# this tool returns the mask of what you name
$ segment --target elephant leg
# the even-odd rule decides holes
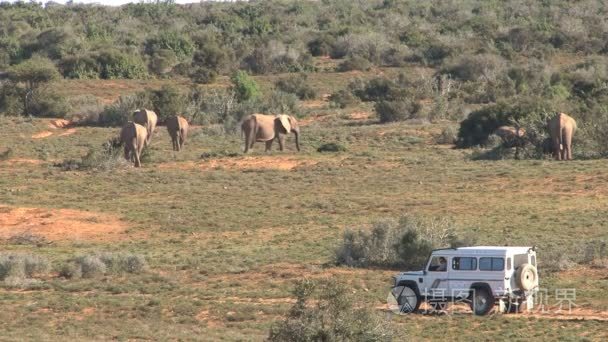
[[[572,132],[568,129],[563,135],[564,148],[565,158],[567,160],[572,160]]]
[[[130,161],[129,147],[128,143],[125,143],[124,150],[124,158],[128,161]]]
[[[277,138],[279,145],[280,152],[281,151],[285,150],[284,149],[284,147],[285,137],[281,135],[280,134]]]
[[[265,152],[270,152],[271,150],[272,144],[274,139],[272,139],[265,142]]]
[[[555,160],[560,160],[561,158],[561,154],[560,143],[559,138],[553,138],[553,153]]]
[[[134,153],[134,160],[135,158],[134,163],[135,167],[140,167],[141,165],[140,161],[140,157],[139,153],[135,152],[137,153]]]
[[[253,143],[250,140],[250,135],[247,131],[245,134],[245,140],[244,153],[248,153],[249,149],[253,147]]]

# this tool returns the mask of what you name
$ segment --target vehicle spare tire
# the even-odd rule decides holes
[[[531,290],[535,287],[537,283],[538,275],[536,267],[530,264],[526,263],[518,267],[516,271],[516,282],[520,289],[527,291]]]

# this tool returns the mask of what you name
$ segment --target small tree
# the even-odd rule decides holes
[[[241,102],[257,100],[261,95],[258,84],[255,81],[246,71],[238,70],[231,78],[232,84],[231,89],[235,92],[237,100]]]
[[[13,67],[9,71],[9,79],[15,86],[19,88],[19,94],[22,100],[23,106],[23,115],[30,115],[30,107],[29,105],[32,99],[37,96],[40,91],[44,86],[60,77],[60,75],[52,61],[48,59],[39,57],[35,57]]]

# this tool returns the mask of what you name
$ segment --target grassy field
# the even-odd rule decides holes
[[[435,143],[435,138],[450,122],[425,125],[377,124],[373,116],[367,119],[368,107],[334,110],[325,102],[303,103],[307,115],[302,132],[303,152],[295,153],[291,139],[286,152],[263,153],[263,145],[258,143],[253,154],[242,156],[240,136],[213,135],[203,127],[195,128],[183,152],[173,153],[166,129],[159,126],[142,169],[126,168],[109,171],[65,171],[54,165],[67,159],[78,159],[119,133],[117,128],[76,127],[70,130],[52,127],[50,120],[1,118],[0,153],[12,149],[0,163],[0,217],[33,229],[53,242],[38,247],[2,241],[2,251],[23,251],[46,257],[55,265],[75,256],[97,251],[138,253],[148,258],[150,271],[137,275],[109,275],[93,279],[65,280],[53,274],[32,285],[15,288],[2,284],[0,319],[3,339],[77,339],[162,340],[167,339],[260,340],[267,336],[268,327],[288,310],[293,300],[290,291],[297,279],[334,277],[351,285],[358,300],[382,312],[394,270],[345,268],[333,265],[334,252],[345,228],[367,227],[376,220],[410,214],[453,218],[461,231],[473,233],[481,244],[538,245],[541,263],[544,252],[570,248],[580,242],[608,238],[607,172],[605,160],[558,162],[547,160],[470,161],[471,150],[457,150]],[[532,338],[570,340],[602,340],[608,337],[605,320],[551,315],[472,317],[469,313],[450,316],[388,316],[400,336],[428,340],[439,339],[484,340]],[[551,290],[572,286],[577,289],[576,308],[606,318],[608,282],[607,272],[582,266],[566,272],[541,275],[542,286]],[[65,94],[89,93],[110,101],[120,93],[142,89],[144,82],[118,82],[120,86],[96,80],[65,83]],[[92,230],[84,235],[61,209],[82,210],[84,223]],[[316,148],[327,141],[345,145],[346,153],[317,153]],[[38,208],[37,216],[19,216],[18,208]],[[121,228],[106,233],[104,222],[118,222]],[[312,78],[330,91],[336,84]],[[44,228],[62,229],[60,235],[53,235]],[[341,74],[338,83],[353,75]],[[204,152],[215,157],[202,159]]]

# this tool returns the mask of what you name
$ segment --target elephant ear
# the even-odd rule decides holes
[[[291,124],[288,115],[278,115],[279,122],[280,122],[282,127],[285,129],[286,133],[292,132],[291,131]]]

